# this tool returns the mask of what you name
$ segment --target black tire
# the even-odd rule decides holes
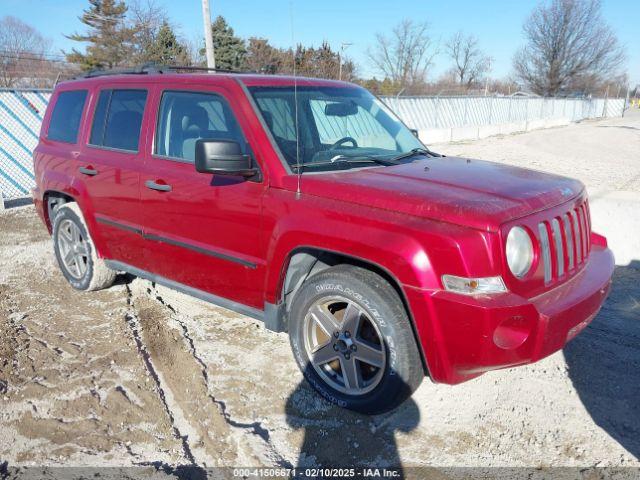
[[[339,265],[322,271],[308,279],[296,294],[292,304],[289,325],[290,343],[298,366],[311,386],[327,400],[341,407],[367,414],[379,414],[394,409],[410,396],[418,387],[424,377],[422,362],[407,313],[397,292],[383,277],[369,270],[349,265]],[[335,388],[320,375],[310,360],[308,350],[307,316],[314,307],[327,298],[335,298],[336,294],[356,304],[368,323],[375,323],[382,340],[385,357],[385,367],[380,369],[376,386],[366,393],[351,395]]]
[[[55,255],[61,272],[70,285],[75,289],[85,291],[92,291],[110,287],[114,283],[117,273],[106,266],[104,260],[98,258],[93,241],[89,233],[81,211],[77,203],[71,202],[64,204],[57,208],[53,223],[53,232],[52,237]],[[77,228],[87,253],[83,257],[83,269],[81,275],[78,270],[72,271],[63,260],[62,246],[60,241],[61,229],[66,227]]]

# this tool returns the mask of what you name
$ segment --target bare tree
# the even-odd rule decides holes
[[[454,64],[453,69],[457,82],[462,86],[469,88],[480,80],[489,71],[491,59],[482,52],[478,45],[478,39],[471,35],[465,36],[462,32],[458,32],[445,44],[445,53],[450,57]]]
[[[437,53],[437,49],[428,33],[428,23],[416,23],[410,20],[403,20],[393,30],[391,36],[386,36],[380,33],[376,34],[376,44],[368,53],[370,60],[380,73],[402,89],[421,84],[425,82],[428,68],[432,65],[433,59]]]
[[[150,63],[172,65],[180,65],[187,66],[192,64],[192,56],[187,42],[178,37],[166,11],[163,6],[159,5],[156,0],[133,0],[129,5],[127,13],[130,30],[134,31],[133,50],[133,63],[144,64]]]
[[[625,60],[625,53],[612,30],[602,18],[600,0],[551,0],[550,4],[543,4],[537,7],[526,22],[523,28],[527,43],[514,57],[514,68],[519,79],[525,83],[535,93],[543,95],[554,95],[562,91],[581,90],[593,85],[595,79],[599,83],[619,74]]]
[[[134,0],[129,4],[128,11],[132,30],[135,32],[135,41],[134,43],[135,55],[143,64],[146,60],[146,53],[154,43],[162,26],[169,23],[169,19],[167,14],[163,7],[159,5],[155,0]]]
[[[19,86],[36,86],[32,83],[50,69],[49,61],[46,54],[49,48],[49,42],[42,37],[34,28],[14,17],[8,16],[0,19],[0,86],[9,88]]]

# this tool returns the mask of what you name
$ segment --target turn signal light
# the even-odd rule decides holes
[[[442,280],[445,290],[467,295],[489,294],[498,293],[503,293],[507,291],[505,284],[500,276],[492,277],[470,278],[460,277],[452,275],[443,275]]]

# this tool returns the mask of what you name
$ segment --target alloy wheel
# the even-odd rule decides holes
[[[78,280],[82,279],[86,272],[88,267],[89,257],[89,249],[87,240],[76,223],[68,219],[64,219],[59,226],[57,240],[60,257],[68,273],[74,278]]]
[[[373,390],[383,378],[386,365],[386,353],[382,336],[377,326],[363,308],[353,301],[340,296],[319,299],[310,307],[304,320],[304,342],[307,355],[312,366],[325,382],[333,388],[343,393],[354,396],[363,395]]]

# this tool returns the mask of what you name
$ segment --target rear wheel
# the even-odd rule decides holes
[[[76,203],[65,203],[56,209],[53,225],[53,237],[54,251],[60,268],[65,278],[73,288],[80,290],[97,290],[111,286],[115,280],[116,272],[108,268],[102,259],[98,258],[94,244],[89,234],[81,211]]]
[[[323,271],[313,276],[303,285],[293,301],[290,324],[290,339],[295,358],[309,383],[326,399],[342,407],[369,414],[380,413],[394,408],[411,395],[419,385],[424,375],[420,357],[405,309],[397,293],[387,281],[371,271],[348,265],[340,265]]]

